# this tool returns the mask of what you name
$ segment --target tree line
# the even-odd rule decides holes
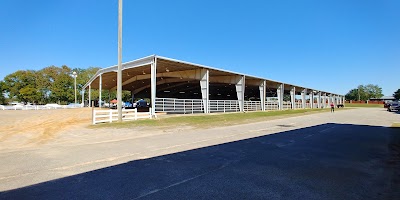
[[[53,103],[64,104],[73,103],[75,100],[73,72],[77,73],[76,81],[77,87],[77,102],[80,103],[82,96],[81,91],[83,87],[89,80],[101,68],[95,67],[90,67],[86,69],[78,68],[71,68],[65,65],[61,66],[62,67],[52,66],[46,67],[40,70],[19,70],[6,76],[0,83],[0,104],[6,104],[13,101],[27,103],[42,104]],[[112,99],[116,98],[116,91],[102,90],[102,100]],[[122,96],[124,101],[128,101],[131,99],[131,95],[129,91],[123,91]],[[91,95],[93,100],[98,100],[99,94],[99,90],[92,90]],[[85,91],[86,100],[88,97],[88,91]]]
[[[372,98],[380,98],[384,96],[382,93],[382,88],[377,85],[372,84],[368,84],[366,85],[360,85],[356,88],[350,90],[345,96],[346,100],[356,100],[366,101]],[[400,89],[399,89],[393,93],[393,95],[396,99],[400,99]]]
[[[11,101],[15,101],[27,103],[27,102],[39,104],[54,103],[66,104],[69,103],[74,102],[74,79],[71,75],[74,70],[78,75],[76,79],[77,85],[77,97],[81,98],[80,91],[85,83],[96,73],[99,68],[95,67],[90,67],[86,69],[76,68],[72,69],[64,64],[62,67],[51,66],[38,70],[19,70],[6,76],[0,83],[1,96],[0,97],[0,103],[5,104]]]

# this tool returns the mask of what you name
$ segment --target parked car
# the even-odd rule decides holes
[[[134,105],[130,102],[124,102],[123,105],[123,107],[128,108],[132,108],[133,106]]]
[[[141,99],[142,100],[138,100],[136,103],[136,107],[138,108],[143,107],[149,107],[147,102],[145,100]]]
[[[138,112],[147,112],[149,111],[149,107],[150,107],[148,103],[146,103],[148,102],[142,99],[138,100],[136,103],[136,107]]]
[[[390,103],[387,109],[389,112],[396,111],[394,110],[398,111],[400,110],[400,106],[399,102],[395,101],[394,101]]]

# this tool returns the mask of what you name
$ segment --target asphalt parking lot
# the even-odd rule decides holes
[[[399,199],[400,167],[400,129],[390,127],[393,122],[400,122],[400,113],[389,113],[377,108],[347,110],[334,113],[324,113],[238,126],[198,130],[172,132],[167,134],[109,142],[74,146],[50,146],[40,149],[23,150],[0,153],[0,199]]]

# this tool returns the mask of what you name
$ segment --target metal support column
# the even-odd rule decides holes
[[[99,108],[103,107],[102,106],[102,74],[100,74],[99,79]]]
[[[260,95],[261,105],[261,110],[264,111],[265,111],[265,107],[266,91],[266,82],[264,79],[264,82],[263,80],[259,86]]]
[[[156,110],[155,106],[156,92],[156,73],[157,63],[157,59],[155,56],[153,63],[151,65],[151,114],[152,118],[156,118],[155,110]]]
[[[336,105],[340,104],[339,103],[339,96],[336,95],[335,97],[336,101]]]
[[[296,101],[295,97],[296,91],[295,87],[292,87],[291,91],[290,92],[291,101],[292,109],[296,109],[296,104],[295,99]]]
[[[89,85],[88,93],[89,103],[89,107],[92,107],[91,102],[91,82]]]
[[[310,101],[309,99],[310,104],[310,108],[313,109],[314,107],[314,91],[312,91],[309,93],[309,97]]]
[[[301,92],[302,104],[302,108],[305,109],[306,107],[306,99],[307,89],[305,89]]]
[[[237,97],[239,104],[240,112],[244,112],[244,101],[245,85],[245,76],[238,76],[237,80],[236,81],[236,87]]]
[[[204,109],[204,113],[210,113],[209,106],[209,70],[205,69],[201,69],[201,75],[200,84],[202,96],[202,100]]]
[[[279,110],[283,110],[283,99],[284,89],[284,85],[283,83],[279,85],[277,89],[277,94],[278,102]]]
[[[317,98],[318,104],[317,102],[318,108],[321,108],[321,92],[318,92],[318,96]]]
[[[81,105],[82,103],[82,107],[84,107],[84,96],[85,90],[83,90],[85,89],[81,90],[82,100]]]
[[[332,102],[332,94],[329,94],[328,99],[328,107],[330,107]]]
[[[326,104],[327,97],[325,92],[324,94],[323,103],[323,107],[325,108],[328,106],[326,105],[327,103]]]

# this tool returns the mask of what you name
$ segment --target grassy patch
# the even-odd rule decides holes
[[[204,114],[179,116],[170,116],[163,118],[152,120],[148,119],[133,121],[118,123],[107,123],[103,124],[93,125],[90,127],[97,128],[107,127],[114,128],[119,128],[142,127],[159,127],[186,126],[207,128],[221,126],[226,126],[230,125],[250,123],[260,121],[275,119],[286,117],[311,114],[315,113],[326,112],[331,111],[328,109],[301,109],[297,110],[272,111],[264,112],[233,113]]]
[[[400,123],[394,123],[393,122],[392,127],[400,128]]]
[[[376,107],[383,108],[384,105],[382,104],[367,104],[351,103],[347,103],[346,102],[345,107]]]

